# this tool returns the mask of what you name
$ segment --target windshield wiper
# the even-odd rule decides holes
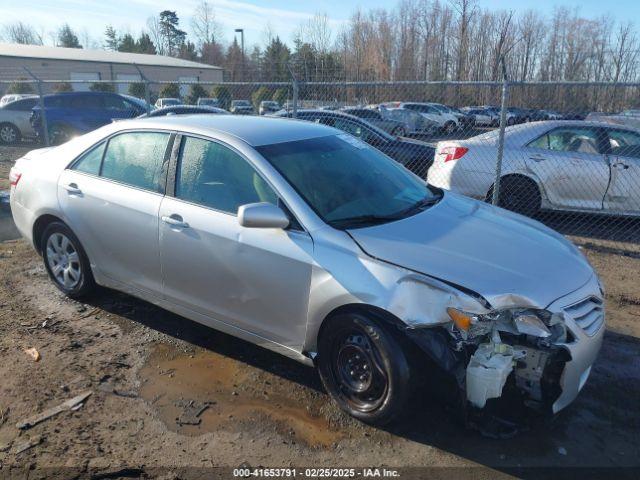
[[[435,204],[442,198],[442,193],[433,196],[424,198],[407,208],[395,213],[388,215],[380,215],[370,214],[338,219],[326,222],[334,228],[351,228],[356,227],[371,226],[402,219],[415,214]]]
[[[400,218],[395,215],[363,215],[333,220],[328,222],[332,227],[340,229],[343,228],[348,228],[370,226],[376,225],[396,220]]]

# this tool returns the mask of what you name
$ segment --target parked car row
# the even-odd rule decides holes
[[[360,140],[376,148],[395,160],[420,177],[424,178],[433,161],[435,149],[432,145],[412,139],[394,136],[361,118],[341,111],[319,110],[306,109],[297,111],[297,120],[307,121],[329,126],[339,129]],[[279,111],[275,116],[287,118],[292,118],[293,112]]]

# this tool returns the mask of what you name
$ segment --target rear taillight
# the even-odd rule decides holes
[[[17,185],[20,180],[22,176],[22,174],[18,172],[15,168],[12,168],[9,175],[10,185],[12,187],[18,186]]]
[[[461,158],[468,152],[468,148],[462,147],[444,147],[439,153],[444,156],[444,162],[452,161],[457,160]]]

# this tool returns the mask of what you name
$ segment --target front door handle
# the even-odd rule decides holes
[[[621,169],[625,170],[629,168],[629,165],[622,163],[616,163],[612,165],[614,168]]]
[[[533,160],[537,162],[544,161],[546,160],[546,158],[540,155],[533,155],[528,158],[531,160]]]
[[[178,228],[189,228],[189,224],[188,223],[183,221],[183,219],[180,215],[174,214],[173,214],[169,216],[163,216],[161,217],[163,222],[173,227]]]
[[[69,183],[71,184],[65,185],[62,187],[71,195],[82,195],[82,190],[78,188],[77,184],[73,183]]]

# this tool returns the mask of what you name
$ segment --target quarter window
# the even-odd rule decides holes
[[[149,132],[134,132],[121,134],[110,139],[105,153],[102,167],[101,176],[123,183],[147,190],[163,193],[164,188],[162,165],[169,137],[169,133]]]
[[[266,182],[245,159],[227,147],[214,142],[195,138],[187,137],[184,141],[177,173],[175,197],[194,203],[225,212],[235,214],[241,205],[259,202],[266,202],[277,204],[277,195]]]
[[[106,142],[102,142],[80,157],[75,163],[72,168],[74,170],[95,175],[99,175],[103,155],[105,148]]]

